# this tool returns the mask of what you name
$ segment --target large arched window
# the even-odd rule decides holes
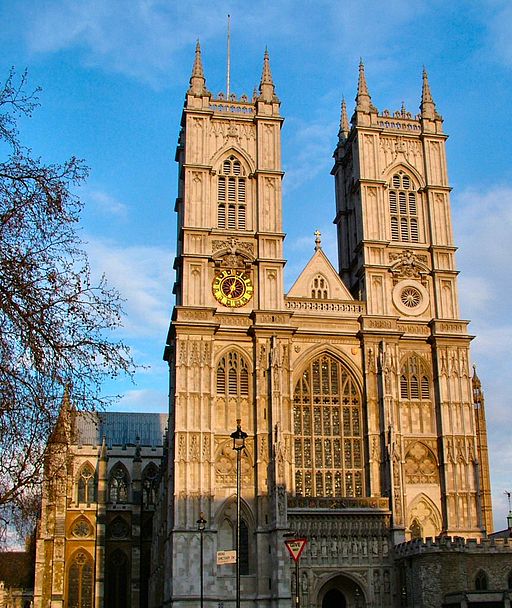
[[[109,496],[110,502],[117,503],[124,503],[128,502],[129,496],[129,484],[128,473],[125,467],[121,463],[117,463],[113,468],[110,474],[109,485]]]
[[[218,228],[223,228],[241,230],[246,230],[246,180],[241,162],[234,156],[232,155],[223,161],[220,174],[218,178],[217,201],[217,222]]]
[[[218,395],[229,396],[248,396],[249,392],[249,375],[247,362],[236,352],[230,352],[221,358],[217,366],[216,373],[216,391]]]
[[[95,480],[95,470],[88,462],[81,467],[78,477],[77,490],[77,503],[89,503],[94,502],[96,497],[95,494],[96,485]]]
[[[107,562],[106,579],[106,601],[105,605],[111,608],[128,608],[128,583],[130,580],[128,564],[128,559],[125,553],[118,549],[113,552],[108,558]]]
[[[388,195],[389,199],[389,206],[391,221],[391,237],[393,241],[418,242],[419,240],[418,215],[417,211],[418,203],[418,193],[414,190],[411,178],[404,171],[400,171],[393,175],[389,187]]]
[[[73,557],[68,574],[68,600],[67,604],[68,608],[93,608],[93,562],[91,556],[83,550],[79,550]]]
[[[295,491],[297,495],[324,497],[335,496],[360,497],[364,495],[362,406],[360,393],[352,377],[346,368],[332,356],[322,355],[310,363],[303,373],[296,385],[294,395],[294,411]]]

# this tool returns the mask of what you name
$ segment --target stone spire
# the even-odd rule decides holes
[[[264,59],[262,75],[259,88],[260,94],[258,98],[260,101],[264,101],[269,103],[274,102],[278,102],[278,98],[275,94],[275,88],[272,77],[270,66],[269,58],[269,54],[266,47],[264,55]]]
[[[201,50],[199,40],[197,40],[195,54],[195,58],[190,81],[190,86],[188,92],[188,94],[200,97],[208,95],[210,94],[206,88],[206,82],[203,69],[201,54]]]
[[[65,387],[60,409],[58,417],[54,428],[50,436],[49,443],[58,444],[68,444],[71,439],[72,425],[72,416],[73,410],[70,397],[70,386],[68,382]]]
[[[428,80],[428,75],[426,70],[424,66],[423,71],[422,79],[423,77],[422,94],[420,108],[422,118],[433,120],[438,117],[435,104],[432,97]]]
[[[340,127],[338,135],[340,139],[344,140],[347,139],[350,129],[347,112],[345,97],[342,98],[341,106]]]
[[[365,70],[364,65],[361,58],[359,65],[359,74],[357,95],[355,99],[356,103],[356,111],[367,112],[374,111],[376,110],[371,101],[371,97],[369,93],[365,75]]]

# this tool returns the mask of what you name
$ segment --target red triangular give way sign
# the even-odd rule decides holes
[[[307,542],[307,538],[301,538],[297,539],[290,539],[285,540],[285,544],[290,554],[294,561],[298,561],[304,549]]]

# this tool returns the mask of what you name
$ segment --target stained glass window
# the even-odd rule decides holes
[[[129,486],[127,470],[125,468],[120,462],[113,467],[110,475],[109,486],[109,494],[110,502],[117,503],[124,503],[128,502],[128,490]]]
[[[68,578],[68,608],[93,608],[93,566],[92,559],[85,551],[79,550],[74,556],[69,569]]]
[[[95,501],[95,472],[92,466],[87,462],[81,469],[78,478],[78,491],[77,493],[78,503],[90,503]]]
[[[310,363],[297,383],[294,394],[294,409],[295,491],[297,495],[310,496],[364,496],[362,406],[360,392],[348,370],[332,356],[323,355]]]

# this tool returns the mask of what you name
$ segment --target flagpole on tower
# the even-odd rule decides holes
[[[228,13],[227,18],[227,75],[226,98],[229,102],[230,90],[230,16]]]

